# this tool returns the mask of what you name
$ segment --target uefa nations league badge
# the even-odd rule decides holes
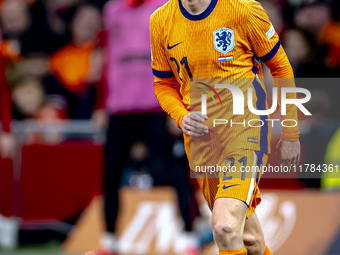
[[[235,46],[235,44],[234,31],[228,28],[221,28],[213,32],[214,40],[214,46],[216,50],[220,52],[225,54],[231,51]]]

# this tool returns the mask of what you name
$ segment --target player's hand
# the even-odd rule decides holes
[[[300,158],[300,142],[298,141],[292,141],[280,140],[280,141],[277,148],[279,149],[278,153],[279,159],[279,163],[283,164],[281,165],[284,166],[288,166],[290,170],[291,168],[292,167],[298,165]]]
[[[184,116],[182,120],[181,128],[184,133],[190,136],[197,137],[203,136],[204,134],[209,133],[208,126],[206,126],[200,123],[204,123],[208,118],[207,116],[199,112],[191,112]]]
[[[14,154],[14,139],[13,134],[4,132],[3,131],[0,135],[0,154],[2,157],[3,158],[12,158]]]

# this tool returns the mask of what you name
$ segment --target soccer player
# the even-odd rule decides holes
[[[101,240],[101,250],[96,251],[96,255],[112,255],[122,252],[116,230],[116,224],[120,201],[118,194],[120,181],[124,168],[129,162],[129,155],[131,148],[135,142],[142,141],[148,149],[149,156],[145,156],[144,162],[140,162],[135,165],[146,166],[153,178],[154,185],[170,185],[175,188],[185,229],[179,238],[178,253],[192,253],[198,251],[199,239],[194,230],[190,198],[194,198],[191,189],[186,169],[186,162],[180,159],[176,159],[172,152],[175,141],[174,136],[167,131],[166,115],[160,106],[153,92],[153,76],[149,69],[151,60],[150,51],[150,42],[148,34],[149,28],[149,15],[167,1],[163,0],[127,0],[115,1],[111,0],[103,8],[104,18],[104,23],[107,35],[106,48],[106,64],[102,86],[105,84],[105,88],[99,96],[98,108],[94,114],[94,118],[100,126],[104,124],[105,115],[109,114],[109,119],[105,149],[104,194],[104,201],[105,223],[106,230]]]
[[[253,0],[170,0],[152,14],[150,20],[150,30],[152,54],[152,67],[154,76],[154,91],[161,106],[176,122],[184,134],[187,155],[190,160],[191,168],[201,163],[212,162],[221,165],[235,166],[237,170],[244,166],[256,166],[261,169],[266,163],[270,148],[270,123],[264,119],[270,117],[255,115],[247,109],[242,117],[247,122],[252,119],[263,120],[262,128],[243,127],[233,128],[221,124],[212,129],[212,118],[190,109],[190,82],[195,82],[195,78],[239,78],[236,83],[245,96],[249,87],[253,87],[253,99],[258,110],[267,110],[265,88],[262,84],[261,61],[269,67],[276,87],[294,87],[293,71],[280,42],[277,34],[261,4]],[[196,178],[213,214],[212,219],[215,241],[221,254],[272,254],[265,244],[263,234],[255,210],[261,199],[258,186],[260,174],[247,173],[247,178],[234,178],[226,175],[220,178]],[[299,162],[300,149],[298,125],[294,127],[282,127],[281,141],[279,145],[281,162],[285,166],[295,165]],[[208,109],[219,110],[219,114],[229,120],[233,118],[233,103],[230,91],[216,89],[223,104],[214,106],[211,99],[207,100]],[[288,105],[286,115],[281,116],[283,120],[294,119],[297,123],[297,108],[293,105]],[[174,85],[175,79],[180,83],[179,94]],[[213,88],[213,84],[202,84],[206,90]],[[295,93],[288,93],[286,98],[296,98]],[[240,117],[234,116],[240,123]],[[195,149],[195,154],[189,151]]]

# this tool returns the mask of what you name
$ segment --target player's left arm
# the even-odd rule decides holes
[[[274,86],[278,88],[279,105],[280,105],[281,91],[281,87],[295,87],[294,76],[293,71],[286,54],[281,45],[278,52],[269,60],[265,63],[270,70],[272,75],[274,79]],[[295,127],[282,127],[281,142],[283,144],[278,143],[278,149],[280,149],[280,160],[282,164],[288,166],[293,165],[297,165],[299,161],[300,157],[300,148],[299,135],[298,124]],[[297,108],[294,104],[286,105],[287,111],[286,115],[281,115],[281,120],[294,120],[298,123],[297,113]],[[296,93],[287,93],[287,98],[292,99],[296,99]],[[289,125],[294,125],[293,121],[287,121],[286,124]]]
[[[266,65],[269,68],[274,79],[274,86],[278,88],[278,98],[281,99],[281,87],[295,87],[294,74],[286,54],[283,49],[279,37],[270,21],[266,12],[262,7],[260,3],[253,1],[248,16],[247,30],[248,38],[255,53]],[[283,165],[294,165],[298,164],[300,156],[299,130],[297,125],[294,127],[282,127],[281,142],[278,147],[281,149],[280,160]],[[295,105],[289,104],[287,107],[286,115],[281,115],[282,120],[293,120],[298,122],[297,113],[297,109]],[[288,93],[287,98],[292,99],[296,99],[296,93]],[[288,122],[294,122],[292,121],[287,121],[286,125],[290,125]]]

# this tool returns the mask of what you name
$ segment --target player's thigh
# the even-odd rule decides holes
[[[244,226],[246,217],[247,207],[244,202],[237,199],[231,198],[219,198],[215,200],[212,216],[212,224],[214,228],[219,227],[223,227],[233,229],[238,229],[239,233],[243,233]]]
[[[119,160],[122,156],[124,154],[128,153],[130,149],[132,142],[136,137],[135,135],[136,127],[133,125],[134,119],[133,115],[111,115],[109,118],[109,125],[107,131],[107,136],[106,134],[107,139],[105,149],[106,157],[115,160]]]
[[[244,244],[250,254],[263,254],[266,248],[265,243],[263,232],[260,223],[256,214],[257,213],[254,213],[245,221],[243,238]]]
[[[243,149],[238,149],[229,154],[221,164],[222,172],[220,175],[220,182],[216,198],[232,198],[240,200],[248,206],[247,218],[254,212],[256,206],[261,200],[258,185],[261,175],[261,170],[264,164],[266,163],[267,155],[261,152]]]
[[[157,113],[152,114],[142,114],[140,120],[140,128],[139,132],[140,134],[141,140],[147,144],[153,155],[161,158],[170,157],[172,156],[172,150],[175,140],[173,136],[167,131],[166,122],[166,118],[163,114]]]
[[[196,172],[190,169],[191,173],[190,171],[191,176],[195,176],[197,182],[209,207],[211,211],[213,211],[214,203],[215,203],[216,195],[218,191],[219,181],[218,175],[217,173],[209,174],[211,173],[201,172]]]
[[[120,177],[124,167],[128,159],[129,153],[132,143],[134,140],[134,132],[133,128],[131,124],[133,120],[131,116],[127,115],[111,115],[109,121],[109,126],[107,132],[107,139],[104,152],[105,158],[105,169],[104,174],[105,186],[116,185],[116,183],[119,183]]]
[[[236,199],[230,198],[218,198],[215,202],[213,210],[212,219],[212,223],[214,234],[214,238],[220,250],[221,249],[227,249],[231,248],[236,249],[241,249],[243,245],[243,234],[245,221],[246,217],[247,207],[242,201]]]

